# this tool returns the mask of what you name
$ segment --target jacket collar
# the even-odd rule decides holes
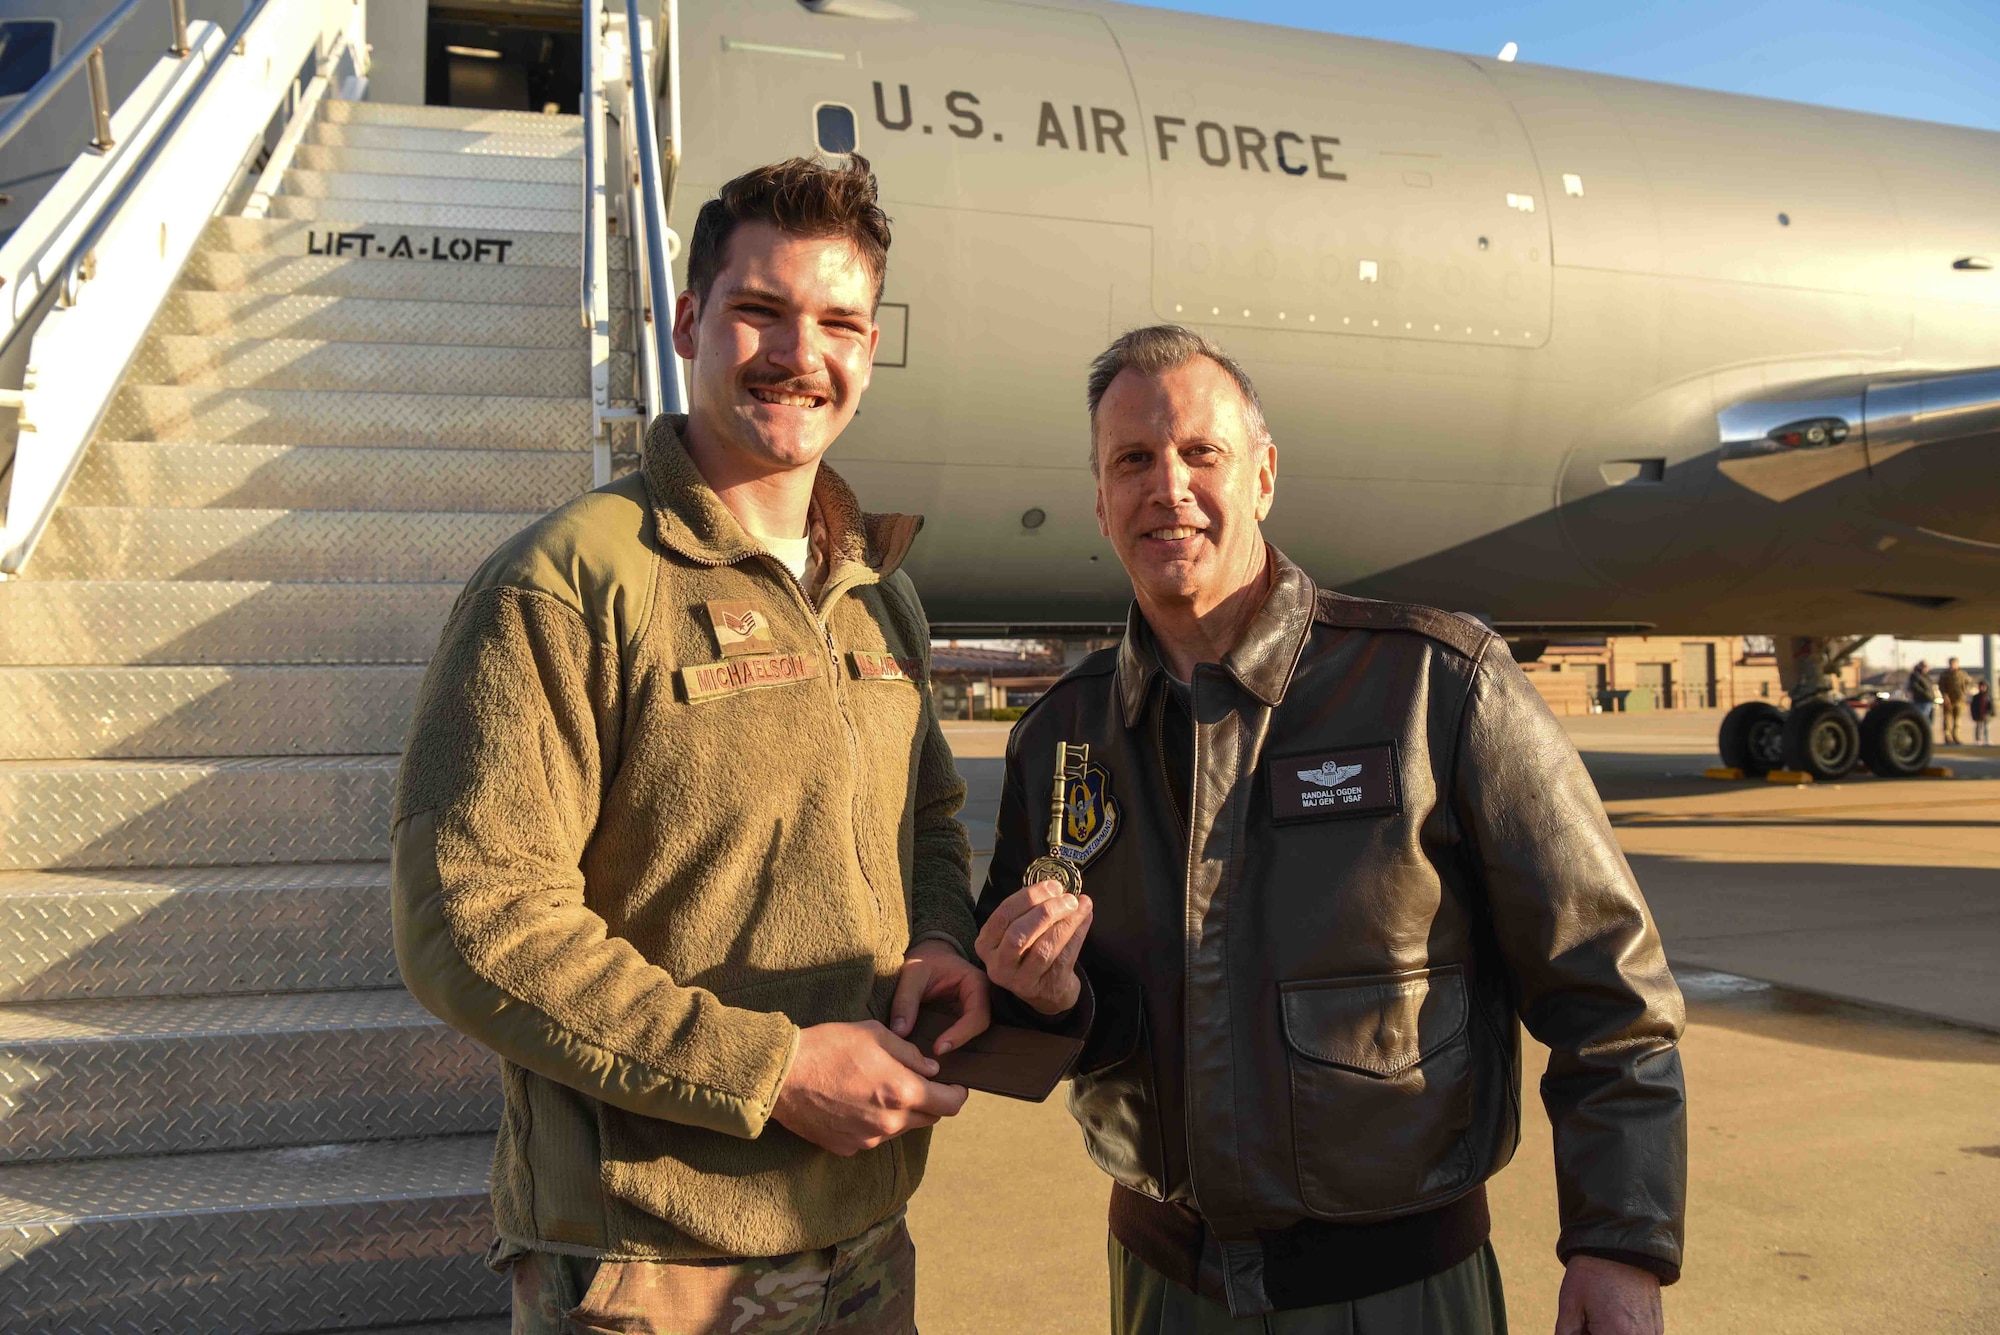
[[[660,543],[691,560],[713,566],[732,564],[762,552],[700,473],[682,442],[686,416],[661,414],[649,427],[643,448],[642,467]],[[826,536],[824,588],[840,580],[842,566],[858,566],[879,579],[899,568],[923,523],[923,516],[863,513],[852,489],[824,462],[818,469],[811,504]]]
[[[1317,589],[1308,575],[1269,543],[1266,548],[1272,569],[1270,591],[1237,645],[1224,656],[1221,666],[1242,690],[1270,708],[1281,704],[1309,634],[1317,604]],[[1165,673],[1152,632],[1135,601],[1128,611],[1127,629],[1118,653],[1117,676],[1126,727],[1138,726],[1156,674]]]

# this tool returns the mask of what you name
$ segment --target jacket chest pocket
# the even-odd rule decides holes
[[[1462,969],[1455,964],[1411,974],[1280,983],[1280,1001],[1290,1077],[1294,1154],[1303,1203],[1318,1214],[1334,1216],[1398,1210],[1455,1193],[1469,1182],[1477,1168],[1468,1135],[1473,1119],[1473,1056],[1467,1028],[1469,1001]]]
[[[913,781],[916,770],[917,752],[921,739],[925,687],[919,660],[880,652],[848,650],[842,653],[842,670],[859,746],[880,765],[907,766]]]

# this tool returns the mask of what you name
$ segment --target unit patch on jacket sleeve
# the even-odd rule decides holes
[[[913,657],[902,657],[886,653],[878,653],[856,650],[849,654],[850,668],[855,679],[865,681],[905,681],[915,683],[921,679],[921,661]]]
[[[822,660],[817,653],[775,653],[758,656],[730,658],[718,663],[682,667],[678,673],[689,702],[699,702],[742,691],[793,684],[812,680],[822,673]]]
[[[1360,747],[1277,756],[1267,762],[1273,821],[1280,824],[1294,821],[1395,814],[1402,810],[1395,743],[1386,742]]]
[[[772,634],[769,616],[750,602],[735,600],[708,601],[705,606],[716,638],[719,652],[725,658],[772,653],[776,647]]]

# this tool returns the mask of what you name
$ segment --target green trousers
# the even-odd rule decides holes
[[[1362,1299],[1241,1318],[1232,1318],[1226,1307],[1172,1282],[1126,1251],[1115,1238],[1108,1239],[1112,1335],[1506,1335],[1507,1327],[1499,1269],[1489,1242],[1462,1263],[1426,1279]]]

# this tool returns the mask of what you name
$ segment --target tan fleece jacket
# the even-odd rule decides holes
[[[447,624],[424,685],[405,756],[395,811],[392,874],[397,951],[407,986],[428,1009],[501,1055],[506,1103],[494,1161],[493,1200],[502,1236],[526,1246],[635,1260],[776,1255],[850,1239],[901,1208],[922,1176],[929,1134],[921,1131],[844,1160],[767,1120],[803,1025],[886,1017],[897,970],[910,941],[930,934],[972,947],[967,838],[955,816],[964,793],[930,704],[927,620],[900,562],[921,522],[913,517],[863,515],[841,479],[822,467],[813,502],[826,534],[827,570],[815,604],[777,559],[761,554],[693,465],[677,437],[683,421],[661,417],[648,432],[643,470],[568,504],[507,542],[470,581]]]

